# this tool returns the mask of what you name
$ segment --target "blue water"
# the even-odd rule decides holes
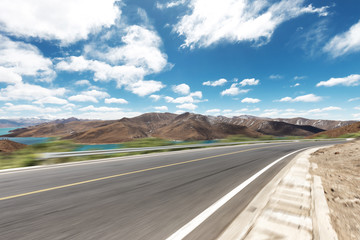
[[[102,150],[115,149],[123,147],[123,145],[121,144],[97,144],[95,145],[82,145],[76,148],[75,151],[80,151],[97,150]]]
[[[48,141],[52,138],[42,137],[5,137],[0,137],[0,141],[2,139],[7,139],[16,142],[24,144],[29,145],[41,143],[43,143]],[[12,130],[17,128],[0,128],[0,135],[9,134],[7,133]]]
[[[8,134],[10,131],[15,129],[17,128],[0,128],[0,135]]]

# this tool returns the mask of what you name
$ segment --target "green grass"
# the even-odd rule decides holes
[[[0,169],[31,166],[39,165],[71,162],[106,158],[127,156],[143,154],[154,152],[176,151],[191,148],[183,146],[185,148],[161,150],[136,152],[95,155],[72,157],[47,159],[42,161],[39,160],[42,152],[68,152],[73,151],[80,145],[68,140],[57,140],[38,144],[30,145],[23,149],[9,154],[0,154]],[[263,136],[256,138],[250,138],[243,135],[232,135],[225,139],[212,141],[190,141],[178,142],[155,138],[148,138],[138,139],[133,141],[121,143],[125,148],[133,148],[148,147],[163,146],[178,145],[176,146],[198,144],[209,142],[219,142],[221,143],[234,142],[261,141],[303,139],[300,137],[285,137]]]
[[[357,133],[351,133],[345,134],[340,136],[340,138],[360,138],[360,132],[355,132]]]

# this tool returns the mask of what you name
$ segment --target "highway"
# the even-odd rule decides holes
[[[343,141],[322,142],[298,142],[242,145],[150,154],[99,161],[92,161],[13,171],[0,171],[0,239],[9,240],[22,239],[26,240],[39,239],[127,239],[166,239],[177,232],[227,194],[273,162],[286,155],[298,150],[314,146],[321,146],[343,142]],[[280,161],[253,181],[216,210],[185,235],[185,239],[215,239],[246,206],[265,184],[271,180],[296,154],[295,153]]]

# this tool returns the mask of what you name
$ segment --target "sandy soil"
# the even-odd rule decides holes
[[[312,171],[313,173],[320,176],[322,180],[326,198],[330,211],[331,219],[334,229],[337,233],[340,240],[346,240],[350,239],[356,240],[360,239],[360,140],[359,140],[348,143],[334,146],[329,148],[321,149],[311,155],[310,161],[317,164],[318,168]]]
[[[8,153],[11,152],[21,149],[27,146],[24,144],[19,143],[7,140],[0,140],[0,152]]]

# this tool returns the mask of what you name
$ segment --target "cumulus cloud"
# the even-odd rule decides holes
[[[324,50],[324,51],[329,53],[330,54],[334,57],[338,57],[347,54],[355,52],[360,51],[360,19],[357,23],[352,26],[351,26],[349,30],[334,37],[325,45]]]
[[[102,99],[110,96],[109,94],[103,91],[93,90],[89,90],[91,91],[84,91],[79,94],[69,97],[70,102],[71,101],[82,102],[91,102],[98,103],[98,99]]]
[[[256,78],[253,78],[249,79],[245,79],[240,82],[239,85],[243,86],[252,85],[258,85],[260,81],[255,79]]]
[[[114,24],[116,19],[120,16],[120,9],[115,5],[116,0],[76,0],[72,1],[52,0],[50,4],[48,0],[4,0],[0,2],[0,30],[21,37],[36,37],[47,40],[59,40],[64,44],[69,44],[81,39],[86,39],[90,33],[99,31],[104,27],[109,27]]]
[[[231,96],[235,96],[240,94],[242,93],[246,93],[250,91],[249,89],[241,89],[237,87],[238,83],[233,83],[230,88],[223,91],[221,93],[222,96],[227,95]]]
[[[240,1],[226,0],[221,1],[213,0],[192,0],[189,5],[190,10],[188,14],[182,17],[178,23],[174,26],[174,31],[180,35],[185,37],[185,41],[182,47],[207,47],[223,41],[233,42],[248,41],[254,42],[259,45],[267,43],[275,30],[281,23],[307,13],[316,13],[321,16],[327,15],[327,7],[315,8],[312,5],[304,6],[304,0],[292,0],[270,1],[264,0],[258,1],[238,0]]]
[[[247,98],[249,97],[242,99],[242,101],[240,102],[245,103],[257,103],[261,101],[260,99],[252,98]]]
[[[48,82],[54,79],[56,75],[55,71],[53,70],[53,66],[52,62],[49,58],[45,58],[36,47],[30,44],[25,43],[21,42],[13,41],[6,37],[0,35],[0,66],[7,68],[8,73],[10,71],[16,74],[23,76],[31,76],[35,78],[40,81],[46,81]]]
[[[126,89],[130,90],[131,92],[140,96],[145,96],[151,94],[160,90],[165,87],[160,81],[148,80],[144,81],[143,80],[136,82],[127,86]]]
[[[123,110],[121,108],[111,107],[94,107],[93,105],[89,105],[89,106],[78,109],[81,111],[91,112],[95,111],[96,112],[114,112]]]
[[[12,71],[11,69],[0,66],[0,82],[1,82],[9,84],[18,84],[22,82],[22,77],[18,74]]]
[[[34,103],[39,104],[54,104],[63,105],[68,104],[68,101],[64,99],[52,96],[50,96],[48,97],[42,98],[34,102]]]
[[[309,94],[305,95],[299,96],[295,98],[287,97],[285,97],[277,101],[282,102],[317,102],[322,100],[322,97],[314,95],[315,94]]]
[[[90,86],[91,85],[89,81],[87,80],[79,80],[75,82],[75,85],[84,86]]]
[[[161,96],[159,95],[153,95],[155,94],[148,96],[155,101],[156,101],[160,100]]]
[[[196,109],[198,106],[192,103],[183,103],[185,104],[177,105],[176,107],[181,109],[185,109],[192,110],[192,111]]]
[[[57,108],[52,108],[48,107],[44,108],[45,107],[40,107],[32,105],[25,104],[19,105],[15,105],[11,103],[6,103],[4,107],[2,109],[9,112],[19,112],[28,111],[44,113],[55,113],[61,111],[61,109]]]
[[[153,108],[157,109],[155,110],[162,111],[168,111],[168,107],[166,106],[157,106]]]
[[[183,83],[183,84],[176,85],[172,87],[172,90],[176,93],[184,95],[186,95],[190,93],[190,87],[186,84]]]
[[[165,3],[161,3],[157,2],[156,5],[157,8],[161,10],[169,8],[171,8],[179,6],[187,2],[187,0],[175,0],[177,1],[173,1]]]
[[[221,86],[225,84],[227,81],[226,79],[222,78],[221,79],[214,81],[207,81],[202,83],[202,85],[209,86],[213,86],[213,87],[217,86]]]
[[[45,88],[41,86],[32,84],[22,83],[17,84],[13,85],[9,85],[5,88],[0,89],[0,101],[23,100],[32,101],[42,99],[47,97],[51,97],[62,96],[65,94],[66,90],[65,88]]]
[[[165,96],[164,98],[166,102],[173,103],[181,103],[179,104],[186,103],[197,103],[205,100],[201,100],[202,98],[202,92],[200,91],[195,91],[186,96],[175,98],[169,96]]]
[[[160,72],[167,66],[167,57],[160,49],[162,42],[159,36],[153,31],[141,26],[134,25],[128,27],[124,30],[125,35],[121,38],[123,45],[115,48],[106,46],[104,51],[100,51],[90,46],[86,48],[85,56],[71,56],[63,59],[56,64],[56,68],[63,71],[78,72],[90,71],[94,73],[94,81],[108,81],[112,80],[116,81],[118,88],[124,87],[127,90],[140,96],[151,94],[165,87],[161,82],[153,80],[144,80],[147,75]]]
[[[210,109],[206,111],[206,113],[211,114],[216,114],[221,112],[221,109]]]
[[[329,106],[329,107],[322,108],[312,109],[307,112],[312,113],[319,113],[329,111],[335,111],[342,110],[342,108],[333,106]]]
[[[330,78],[329,80],[320,82],[316,85],[317,87],[321,86],[330,87],[338,85],[349,86],[356,86],[360,85],[360,75],[358,74],[353,74],[343,78]]]
[[[127,104],[128,102],[127,100],[120,98],[107,98],[103,101],[108,104],[114,103],[123,104]]]
[[[101,60],[109,62],[116,65],[131,65],[139,68],[143,68],[147,73],[157,73],[164,69],[167,64],[167,55],[161,51],[162,41],[161,39],[155,31],[148,29],[142,26],[133,25],[126,28],[125,29],[126,34],[121,38],[124,45],[117,47],[107,47],[101,52],[97,51],[97,46],[93,47],[89,45],[86,51],[87,51],[89,55],[94,55],[100,58]]]

